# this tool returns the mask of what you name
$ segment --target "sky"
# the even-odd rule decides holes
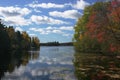
[[[41,40],[39,41],[43,43],[48,42],[56,41],[63,42],[71,42],[73,37],[74,31],[74,26],[79,18],[83,15],[83,12],[85,7],[93,4],[97,1],[101,1],[99,0],[0,0],[0,18],[4,24],[8,26],[12,26],[14,27],[16,31],[25,31],[31,36],[36,36]]]

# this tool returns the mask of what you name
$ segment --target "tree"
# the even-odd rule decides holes
[[[31,40],[31,46],[37,49],[39,49],[40,46],[40,42],[38,38],[36,37],[32,37]]]
[[[24,31],[23,33],[22,31],[22,38],[23,36],[22,44],[22,48],[24,49],[28,49],[26,50],[30,49],[30,45],[31,47],[30,43],[31,44],[29,35]]]
[[[4,51],[2,52],[9,50],[20,50],[18,49],[22,50],[21,49],[25,50],[29,50],[31,47],[31,39],[29,35],[24,31],[22,32],[18,31],[14,31],[16,30],[12,27],[14,26],[9,26],[9,27],[4,25],[3,22],[2,24],[0,20],[0,38],[1,36],[0,41],[0,51]],[[39,48],[40,42],[38,38],[36,37],[34,37],[33,39],[34,43],[33,41],[34,45],[34,48]]]
[[[89,18],[91,14],[92,16],[92,6],[89,7],[86,7],[84,11],[84,15],[80,18],[79,18],[77,23],[74,28],[75,30],[74,39],[74,43],[76,51],[89,52],[94,52],[98,51],[99,47],[98,49],[99,46],[96,39],[93,38],[92,40],[90,33],[86,31],[89,29],[86,27],[88,24]]]
[[[4,25],[0,22],[0,50],[1,52],[0,53],[6,51],[10,49],[10,39],[7,32],[6,33],[6,29],[4,27],[6,26]]]
[[[80,51],[88,51],[92,52],[97,51],[105,53],[109,52],[114,53],[118,52],[119,54],[120,50],[120,26],[119,28],[120,24],[120,6],[118,5],[113,8],[111,4],[111,2],[98,2],[93,5],[88,7],[84,10],[84,14],[83,15],[78,21],[74,29],[75,29],[74,39],[75,43],[74,44],[77,50]],[[86,12],[90,12],[88,13],[86,15]]]
[[[8,34],[10,39],[11,49],[15,49],[18,48],[19,45],[17,45],[17,38],[14,28],[11,26],[7,27],[9,28],[6,27],[6,30]]]

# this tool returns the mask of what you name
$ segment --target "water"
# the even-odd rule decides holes
[[[41,46],[40,51],[31,51],[27,52],[23,51],[13,51],[13,52],[9,54],[9,53],[0,54],[0,76],[1,80],[120,80],[120,55],[111,55],[113,54],[107,55],[103,55],[99,53],[75,53],[73,46],[60,46],[58,47],[42,47]]]
[[[105,55],[98,53],[75,53],[74,65],[75,67],[75,75],[77,76],[78,80],[120,80],[120,55],[116,54],[117,55],[109,54]]]
[[[1,71],[2,76],[1,80],[76,80],[74,74],[74,68],[73,64],[74,52],[75,54],[73,47],[71,46],[67,46],[63,47],[42,47],[40,48],[40,52],[38,51],[29,51],[29,53],[28,53],[22,57],[17,58],[16,55],[14,60],[14,57],[12,57],[8,60],[11,61],[7,63],[7,66],[5,70],[4,68],[3,74]],[[11,59],[13,60],[10,60]]]

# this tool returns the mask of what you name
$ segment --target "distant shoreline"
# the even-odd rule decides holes
[[[51,43],[40,43],[40,46],[73,46],[73,42],[68,42],[64,43],[59,43],[55,44]]]

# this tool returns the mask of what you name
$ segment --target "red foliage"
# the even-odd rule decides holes
[[[119,21],[120,23],[120,7],[118,7],[114,8],[111,12],[110,16],[111,16],[113,21],[118,23]]]
[[[98,42],[100,42],[100,43],[104,41],[104,36],[105,34],[103,30],[102,31],[100,30],[104,27],[102,27],[104,23],[104,21],[100,22],[95,22],[98,20],[99,20],[97,16],[96,17],[97,13],[95,11],[91,16],[90,14],[89,21],[87,24],[87,30],[88,30],[87,34],[88,32],[92,39],[93,38],[97,38]]]
[[[116,7],[120,5],[120,0],[112,0],[111,5],[114,7]]]
[[[91,16],[90,14],[89,21],[87,24],[87,28],[90,33],[93,33],[96,29],[97,24],[95,24],[96,15],[95,11]]]
[[[117,6],[117,1],[115,0],[113,0],[111,3],[112,6],[115,7]]]
[[[116,46],[112,44],[110,44],[110,52],[115,52],[117,50],[117,46]]]
[[[100,43],[104,41],[103,35],[104,37],[105,33],[103,32],[99,32],[96,37],[97,37],[98,42],[100,42]]]
[[[106,7],[108,9],[104,10],[107,12],[103,12],[103,10],[93,11],[89,17],[89,19],[86,26],[87,32],[86,30],[85,34],[90,36],[92,40],[94,38],[96,38],[97,39],[99,43],[103,43],[107,41],[109,42],[105,44],[107,44],[110,45],[108,49],[107,48],[107,52],[109,50],[111,52],[120,51],[118,48],[118,47],[115,41],[112,43],[114,44],[109,44],[109,43],[111,40],[112,42],[114,37],[110,36],[114,33],[110,33],[113,28],[114,30],[114,26],[113,25],[117,24],[115,23],[120,23],[120,6],[118,6],[118,2],[114,2],[113,0],[112,5],[110,5]],[[112,7],[116,5],[117,5],[116,7]],[[113,24],[114,23],[116,24]],[[116,30],[116,27],[115,28]]]

